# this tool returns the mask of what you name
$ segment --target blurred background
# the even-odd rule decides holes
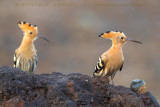
[[[66,74],[70,73],[77,72],[91,76],[97,63],[98,59],[100,55],[111,47],[111,41],[106,39],[98,38],[98,35],[107,31],[113,30],[114,31],[123,31],[126,36],[133,39],[143,42],[143,45],[138,44],[134,43],[129,43],[125,44],[123,48],[125,61],[124,66],[122,72],[118,72],[115,77],[114,81],[116,85],[123,85],[129,87],[132,80],[137,78],[146,81],[149,90],[157,99],[160,103],[160,33],[159,35],[160,27],[160,0],[91,0],[0,0],[0,66],[13,66],[13,58],[14,50],[19,47],[23,36],[21,29],[17,25],[17,21],[25,21],[30,23],[34,25],[35,23],[39,28],[39,34],[43,35],[51,41],[51,43],[47,43],[46,41],[39,39],[35,41],[35,46],[38,52],[39,62],[36,71],[37,74],[59,72]]]

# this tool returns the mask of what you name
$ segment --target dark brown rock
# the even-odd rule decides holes
[[[110,107],[158,107],[159,105],[156,100],[151,94],[150,92],[147,92],[143,94],[137,94],[131,91],[131,90],[132,89],[121,86],[116,86],[109,84],[109,82],[108,78],[104,77],[100,78],[94,77],[92,78],[86,75],[83,75],[78,73],[74,73],[66,75],[64,75],[60,73],[55,72],[51,74],[43,74],[39,75],[33,74],[28,74],[18,69],[9,67],[1,67],[0,70],[0,107],[56,107],[54,106],[63,107],[74,107],[78,106],[83,107],[105,107],[103,106]]]

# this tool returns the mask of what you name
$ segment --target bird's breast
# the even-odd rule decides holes
[[[16,54],[24,58],[29,59],[35,56],[36,55],[38,54],[35,52],[37,52],[35,48],[29,48],[31,49],[27,48],[23,49],[22,48],[18,48],[16,52]]]
[[[108,72],[118,71],[122,65],[124,61],[123,53],[119,53],[121,52],[114,54],[110,54],[108,57],[108,62],[106,63],[106,67],[108,70]]]

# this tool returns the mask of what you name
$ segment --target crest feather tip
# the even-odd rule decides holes
[[[21,24],[20,20],[17,24]]]
[[[108,31],[105,33],[110,33],[112,31]]]

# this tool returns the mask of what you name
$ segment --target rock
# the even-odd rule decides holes
[[[4,66],[0,68],[0,107],[53,107],[57,106],[60,107],[77,107],[75,106],[84,107],[100,107],[98,106],[117,107],[158,107],[159,105],[156,100],[151,94],[150,92],[147,92],[143,94],[137,94],[130,89],[123,86],[116,86],[109,84],[109,82],[108,78],[102,77],[103,78],[92,77],[92,78],[86,75],[83,75],[79,73],[74,73],[66,75],[65,75],[61,73],[55,72],[51,74],[43,74],[39,75],[33,74],[27,74],[27,73],[16,68],[13,68]]]

